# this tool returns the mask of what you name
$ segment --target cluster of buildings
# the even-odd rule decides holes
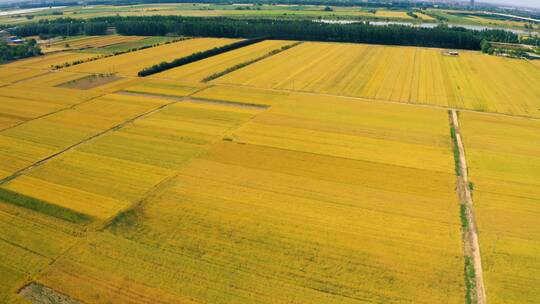
[[[24,43],[24,40],[16,36],[13,36],[8,32],[4,30],[0,30],[0,41],[3,41],[9,44],[20,44]]]

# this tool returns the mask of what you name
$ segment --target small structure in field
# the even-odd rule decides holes
[[[442,53],[444,54],[443,55],[447,56],[451,56],[455,57],[459,56],[459,52],[457,51],[446,51]]]

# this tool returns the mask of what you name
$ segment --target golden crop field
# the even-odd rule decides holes
[[[222,115],[221,106],[193,103],[183,103],[128,126],[124,129],[103,136],[84,144],[80,147],[57,158],[6,184],[4,188],[35,198],[83,213],[96,218],[105,219],[114,215],[139,199],[151,188],[170,175],[186,161],[199,153],[202,146],[223,135],[231,123],[223,118],[214,121],[212,115]],[[141,103],[143,98],[149,101],[158,100],[149,104],[169,101],[144,97],[121,96],[124,101]],[[231,119],[241,118],[254,111],[240,109],[229,114]],[[9,134],[29,140],[29,130],[18,130]],[[67,142],[59,142],[57,146],[67,146]],[[207,120],[200,120],[202,115],[209,116]],[[169,159],[168,155],[175,155],[174,159]],[[96,100],[95,105],[104,98]],[[99,106],[105,106],[102,101]]]
[[[99,54],[86,53],[64,52],[57,52],[59,53],[54,53],[36,57],[24,59],[7,64],[6,67],[25,68],[32,69],[47,70],[56,65],[61,65],[65,63],[70,63],[74,61],[87,59],[92,58],[99,56]]]
[[[0,69],[0,85],[5,85],[18,82],[27,79],[41,75],[46,74],[48,71],[19,68],[14,68],[3,66]]]
[[[462,51],[458,57],[445,56],[441,49],[379,46],[354,44],[316,43],[307,42],[299,46],[219,78],[216,82],[221,83],[287,90],[291,90],[370,98],[379,100],[425,104],[521,115],[540,117],[540,71],[525,61],[485,55],[475,52]]]
[[[59,71],[55,71],[42,75],[23,81],[24,84],[29,85],[43,86],[48,87],[52,87],[57,86],[64,83],[82,78],[88,75],[79,73],[64,72],[60,70]]]
[[[167,101],[149,98],[135,98],[128,96],[111,94],[92,100],[65,111],[60,111],[51,115],[30,121],[10,129],[2,131],[0,135],[1,148],[0,155],[0,168],[1,178],[5,177],[34,163],[46,157],[80,142],[85,139],[117,125],[129,119],[165,104]]]
[[[470,178],[474,185],[475,210],[477,215],[488,301],[496,304],[535,303],[540,301],[538,286],[540,282],[540,232],[538,226],[540,191],[540,121],[526,119],[465,113],[461,113],[461,122],[469,165]]]
[[[285,97],[289,96],[289,92],[281,91],[269,90],[246,87],[239,87],[220,85],[215,85],[195,93],[193,97],[201,99],[230,102],[250,105],[269,106],[284,100]]]
[[[193,53],[232,43],[239,40],[232,39],[206,38],[194,38],[177,42],[115,56],[73,66],[65,69],[65,71],[73,72],[96,73],[117,73],[122,76],[136,76],[138,72],[144,68],[160,63],[164,61],[169,61],[189,55]]]
[[[25,83],[12,85],[3,87],[0,91],[0,131],[14,126],[20,123],[35,119],[42,116],[50,114],[88,100],[100,94],[99,92],[84,92],[78,93],[59,88],[37,86]]]
[[[359,303],[364,301],[434,303],[461,303],[463,296],[462,258],[457,199],[453,191],[454,177],[450,169],[435,170],[386,164],[366,157],[359,160],[255,144],[241,144],[236,131],[254,111],[231,105],[178,104],[139,122],[148,124],[136,133],[139,123],[121,132],[156,136],[163,125],[160,115],[182,113],[182,118],[167,122],[171,127],[192,121],[192,131],[180,137],[192,143],[203,126],[212,127],[213,141],[202,142],[209,150],[177,168],[176,175],[160,186],[136,209],[61,259],[38,278],[38,282],[84,301],[114,298],[116,303],[150,303],[156,298],[165,303],[184,301],[188,303],[274,303],[297,302],[326,303]],[[369,113],[370,121],[357,122],[366,131],[354,135],[359,138],[381,137],[391,141],[404,141],[427,147],[446,147],[438,153],[444,156],[436,168],[450,167],[452,162],[445,111],[406,108],[394,105],[381,105],[330,99],[316,103],[295,98],[279,106],[281,110],[269,110],[256,115],[255,119],[281,114],[299,129],[322,129],[327,133],[338,117],[350,108]],[[84,146],[94,153],[109,153],[127,145],[114,134],[101,146]],[[130,151],[141,151],[146,157],[130,156],[131,160],[154,162],[162,157],[152,153],[146,154],[147,148],[132,146]],[[338,133],[350,133],[354,121],[343,122],[344,129],[332,131]],[[296,103],[309,109],[288,117]],[[236,122],[218,129],[216,123],[225,121]],[[420,159],[432,156],[421,151],[413,157]],[[400,123],[385,122],[388,117],[396,118]],[[320,112],[331,111],[330,121]],[[403,154],[401,164],[410,163]],[[416,183],[423,178],[429,185]],[[115,155],[134,155],[126,151]],[[250,111],[239,116],[236,111]]]
[[[272,51],[293,43],[290,41],[268,40],[219,55],[176,68],[160,73],[151,76],[151,78],[158,78],[174,80],[178,80],[196,82],[201,82],[204,78],[216,73],[221,72],[236,65],[265,55]]]
[[[0,203],[0,245],[0,303],[25,303],[17,295],[17,291],[28,282],[30,278],[35,276],[73,245],[77,239],[77,235],[81,229],[71,224],[58,221],[52,218],[6,204]]]
[[[459,195],[460,187],[448,108],[458,108],[467,158],[481,250],[485,286],[489,303],[536,303],[540,261],[540,235],[536,228],[540,183],[540,70],[536,63],[461,51],[458,57],[446,56],[442,49],[306,42],[204,83],[206,77],[270,53],[295,41],[264,41],[145,77],[135,76],[143,68],[237,41],[238,39],[194,38],[95,60],[52,71],[49,66],[84,58],[85,54],[65,51],[10,63],[0,67],[0,302],[24,304],[50,300],[39,284],[57,294],[86,304],[133,303],[464,303],[470,292],[464,217]],[[111,35],[106,37],[81,37],[69,41],[78,48],[90,43],[103,45],[140,38]],[[107,74],[94,86],[84,84],[92,75]]]
[[[429,15],[423,13],[415,12],[413,13],[420,17],[420,19],[424,20],[425,21],[435,21],[436,19]]]
[[[185,83],[177,81],[171,80],[158,80],[146,79],[143,81],[141,81],[133,85],[127,86],[124,91],[140,94],[158,95],[165,96],[182,97],[188,95],[197,91],[204,88],[206,86],[201,84],[195,83]]]
[[[381,18],[389,18],[408,19],[413,19],[411,16],[407,15],[407,13],[403,11],[380,10],[377,10],[375,14],[375,16]]]

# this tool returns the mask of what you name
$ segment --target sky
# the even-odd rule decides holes
[[[531,7],[540,8],[540,0],[475,0],[478,2],[483,2],[497,4],[508,4],[512,5],[521,6]],[[0,0],[0,3],[11,2],[15,1],[17,0]]]
[[[478,2],[482,2],[498,4],[509,4],[517,6],[526,6],[531,7],[540,8],[540,0],[477,0]]]

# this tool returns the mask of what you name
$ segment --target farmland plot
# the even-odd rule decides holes
[[[117,125],[132,117],[136,116],[166,103],[166,101],[148,98],[135,98],[128,96],[111,94],[93,100],[69,110],[63,111],[38,119],[33,120],[0,133],[0,171],[2,178],[10,175],[56,152],[60,151],[85,139]]]
[[[328,98],[319,101],[303,100],[297,96],[256,116],[247,130],[234,128],[216,138],[226,139],[210,145],[209,150],[180,167],[177,175],[156,189],[140,206],[112,222],[106,231],[97,235],[62,259],[38,278],[39,282],[81,300],[103,302],[111,298],[117,303],[152,303],[157,297],[163,303],[345,303],[381,302],[462,303],[464,296],[459,214],[459,206],[453,189],[455,180],[445,111],[414,109],[393,105],[380,105]],[[331,133],[344,133],[362,139],[376,138],[422,146],[414,155],[404,155],[391,146],[384,153],[397,160],[384,162],[369,155],[350,158],[329,154],[319,149],[315,136],[307,138],[305,142],[313,141],[313,148],[285,148],[270,142],[254,144],[242,135],[256,132],[255,123],[263,127],[264,121],[281,115],[283,124],[327,136]],[[273,135],[287,137],[277,127]],[[339,117],[344,117],[343,124],[334,126]],[[363,119],[357,119],[356,113],[364,113]],[[186,113],[186,119],[197,115]],[[409,156],[419,161],[408,161]]]
[[[53,103],[40,102],[34,100],[20,99],[8,97],[0,97],[0,130],[10,127],[17,124],[31,119],[35,117],[59,110],[65,107],[65,106]]]
[[[197,91],[205,87],[205,85],[196,83],[185,83],[177,81],[165,80],[162,79],[156,80],[147,79],[136,84],[126,87],[124,91],[132,93],[154,95],[164,96],[181,97],[188,95]]]
[[[87,92],[79,94],[70,90],[37,86],[25,83],[2,87],[0,94],[0,131],[30,120],[62,110],[74,105],[84,102],[100,94],[99,92]]]
[[[444,56],[442,50],[436,49],[362,45],[354,44],[320,43],[305,43],[288,51],[271,57],[218,79],[215,82],[286,90],[303,91],[370,98],[379,100],[426,104],[469,109],[540,117],[540,71],[526,61],[517,60],[485,55],[475,52],[463,52],[457,57]]]
[[[395,19],[393,18],[404,19],[413,19],[411,16],[407,15],[407,13],[403,11],[382,10],[377,10],[375,14],[376,17],[383,18],[390,18]]]
[[[64,222],[29,211],[5,204],[0,201],[0,303],[18,303],[16,294],[18,290],[40,271],[49,265],[53,260],[72,246],[80,232],[78,228]]]
[[[226,102],[260,106],[269,106],[283,100],[290,95],[289,92],[251,88],[249,87],[240,87],[217,85],[215,85],[200,91],[193,95],[194,98],[217,101],[218,102]]]
[[[99,219],[105,219],[114,215],[142,198],[147,191],[172,174],[184,163],[202,151],[205,145],[213,140],[222,138],[229,127],[236,125],[236,121],[249,118],[254,110],[243,110],[225,111],[222,106],[193,103],[182,103],[136,122],[118,131],[109,133],[82,145],[8,183],[4,188],[38,199],[83,213]]]
[[[99,54],[84,53],[66,52],[58,52],[60,53],[49,54],[41,56],[25,59],[19,60],[8,64],[5,66],[10,67],[23,68],[43,70],[47,70],[56,65],[61,65],[65,63],[70,63],[74,61],[87,59],[92,58],[99,56]]]
[[[538,289],[540,274],[540,231],[538,227],[538,215],[540,211],[540,150],[539,121],[519,118],[500,117],[467,113],[461,113],[461,127],[464,138],[471,181],[474,183],[474,198],[488,302],[493,303],[536,303],[540,301]]]
[[[14,68],[3,66],[0,69],[0,85],[4,84],[5,85],[23,80],[37,76],[42,75],[47,73],[47,71],[27,69],[23,68]]]
[[[57,86],[64,83],[82,78],[88,75],[79,73],[74,73],[59,71],[51,72],[42,76],[37,77],[24,81],[24,84],[29,85],[43,86],[52,87]]]
[[[158,78],[196,82],[200,82],[205,78],[215,73],[221,72],[236,65],[265,55],[272,51],[293,43],[290,41],[268,40],[258,43],[199,61],[150,76],[153,78]]]
[[[349,98],[293,93],[287,97],[288,102],[281,102],[241,127],[231,135],[236,141],[291,150],[300,151],[359,160],[365,160],[392,165],[449,173],[453,172],[453,164],[448,161],[448,149],[447,127],[444,123],[447,112],[439,110],[421,110],[416,107],[372,103]],[[387,151],[400,151],[399,155]],[[400,109],[392,111],[386,109]],[[416,156],[423,155],[422,159]],[[426,129],[426,125],[432,126]]]
[[[138,72],[144,68],[157,64],[163,61],[169,61],[189,55],[193,53],[225,45],[239,40],[231,39],[205,38],[198,38],[196,39],[190,39],[146,49],[85,63],[70,67],[65,69],[65,71],[91,73],[117,73],[122,76],[136,76]]]

